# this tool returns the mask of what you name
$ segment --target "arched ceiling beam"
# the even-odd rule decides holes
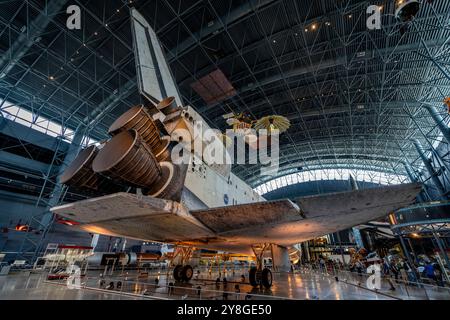
[[[315,74],[321,70],[331,69],[340,66],[345,68],[349,67],[349,61],[345,56],[334,59],[325,60],[306,66],[304,66],[287,71],[282,74],[277,74],[258,80],[258,86],[262,87],[280,81],[306,74]],[[376,51],[378,55],[385,55],[390,54],[395,51],[397,53],[407,52],[418,48],[416,44],[407,44],[389,48],[370,51],[369,52],[368,56],[373,56]],[[237,94],[241,95],[249,91],[254,89],[256,85],[250,82],[250,83],[237,89]],[[217,103],[205,106],[202,110],[207,111],[215,107]],[[429,40],[430,45],[439,46],[441,45],[438,40]],[[226,102],[224,100],[220,103]],[[401,73],[401,70],[397,71]]]
[[[55,0],[47,2],[45,7],[33,21],[28,26],[29,30],[26,32],[22,32],[9,48],[0,58],[0,79],[5,77],[14,67],[19,60],[25,55],[35,42],[37,37],[41,35],[52,20],[52,17],[60,11],[67,1],[68,0]]]
[[[314,22],[318,23],[328,21],[331,16],[342,14],[342,9],[337,11],[326,14],[328,15],[309,19],[299,24],[287,26],[287,27],[271,34],[271,39],[278,39],[289,36],[297,37],[300,32],[303,32],[303,25],[308,25]],[[241,48],[241,53],[244,54],[260,50],[262,46],[268,45],[266,37],[263,37],[253,42],[245,45]],[[328,46],[329,44],[338,42],[342,43],[343,40],[341,35],[337,35],[339,36],[330,40],[314,44],[314,48],[319,48],[327,45],[329,49],[320,51],[320,53],[337,50],[337,48]],[[228,62],[240,56],[238,52],[232,51],[228,54],[217,61],[218,65]],[[353,39],[357,39],[362,37],[367,34],[367,30],[357,32],[353,32],[352,35]],[[198,74],[206,73],[211,67],[209,64],[196,72]],[[187,81],[191,80],[191,77],[187,77],[179,81],[179,85],[183,84]],[[393,28],[397,23],[397,22],[387,25],[384,28],[388,30]],[[419,23],[429,18],[426,17],[416,19]],[[263,64],[273,60],[272,58],[260,63]],[[303,45],[302,49],[310,50],[309,48]],[[431,42],[427,42],[433,47],[435,46]],[[353,7],[363,6],[363,3]],[[293,53],[298,53],[298,50],[290,52]],[[446,15],[438,15],[439,17],[443,17]],[[175,48],[170,51],[173,52],[177,49]],[[302,47],[302,42],[298,44]],[[279,57],[281,61],[283,57]],[[172,60],[174,60],[173,56]]]
[[[344,105],[332,105],[323,112],[322,110],[307,110],[301,111],[301,115],[296,112],[291,114],[283,114],[290,120],[295,120],[300,118],[300,116],[304,118],[346,113],[352,113],[352,116],[358,116],[357,111],[358,110],[350,109],[348,105]],[[381,103],[381,106],[391,109],[397,109],[401,110],[405,107],[414,108],[419,108],[425,105],[424,103],[410,100],[405,101],[395,100],[397,101],[386,101]],[[379,107],[380,103],[375,101],[374,102],[364,103],[354,103],[354,108],[358,104],[364,105],[364,109],[360,110],[361,116],[365,116],[367,111],[371,111],[373,107]],[[293,102],[289,99],[279,104],[273,105],[276,109],[291,105]],[[221,115],[212,119],[212,123],[220,124],[221,122],[225,123],[225,121]],[[255,105],[248,103],[249,107],[256,112],[261,107],[265,105],[263,104]],[[441,105],[443,101],[426,101],[429,104]],[[408,114],[403,117],[409,118]],[[395,115],[396,117],[400,115]]]
[[[211,22],[200,30],[194,33],[189,37],[180,43],[173,49],[169,53],[170,61],[178,59],[192,50],[203,41],[207,40],[211,36],[215,35],[223,29],[221,21],[229,28],[235,23],[240,22],[243,18],[254,14],[255,10],[260,10],[276,3],[281,0],[247,0],[240,6],[230,11],[227,15],[223,16],[218,19]]]

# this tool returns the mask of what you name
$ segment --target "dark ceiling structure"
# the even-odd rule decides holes
[[[424,165],[411,139],[416,138],[424,148],[433,150],[442,138],[442,134],[427,108],[433,105],[448,122],[448,114],[441,101],[450,94],[450,2],[445,0],[424,1],[416,17],[406,28],[394,16],[394,1],[317,0],[267,0],[197,1],[191,0],[119,1],[11,0],[0,2],[0,101],[8,101],[48,119],[98,140],[107,139],[107,129],[116,117],[141,101],[137,90],[135,66],[130,29],[129,6],[135,6],[155,28],[164,48],[185,103],[193,106],[212,127],[225,130],[227,125],[222,115],[232,112],[245,112],[255,119],[270,114],[285,115],[291,122],[291,128],[280,137],[280,169],[275,176],[261,176],[258,165],[235,165],[234,173],[255,187],[271,179],[301,170],[332,169],[363,169],[406,175],[404,161],[418,172]],[[233,88],[233,93],[208,103],[194,90],[196,82],[217,70],[221,71]],[[76,4],[82,9],[82,30],[69,30],[66,26],[68,4]],[[368,5],[382,5],[382,24],[380,30],[369,30],[366,25]]]

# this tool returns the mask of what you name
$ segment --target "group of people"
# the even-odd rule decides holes
[[[405,258],[397,256],[390,259],[386,257],[376,262],[380,266],[382,276],[392,278],[398,283],[402,280],[402,281],[410,283],[416,283],[420,280],[435,285],[444,286],[444,280],[445,280],[442,268],[436,259],[426,256],[422,256],[412,265]],[[356,260],[346,266],[339,260],[333,260],[323,256],[321,256],[317,259],[309,264],[313,270],[335,274],[337,270],[346,270],[357,273],[361,275],[365,273],[369,264],[363,260]]]
[[[444,278],[443,271],[437,260],[433,258],[426,257],[419,259],[411,265],[405,258],[396,258],[389,261],[385,258],[382,261],[382,271],[383,275],[393,277],[398,284],[399,279],[412,283],[416,283],[419,279],[423,281],[428,282],[433,285],[444,286]]]
[[[321,270],[319,271],[324,272],[333,273],[334,271],[335,270],[340,269],[340,270],[344,269],[344,264],[339,260],[335,260],[322,256],[320,256],[320,257],[311,263],[310,265],[313,270]]]

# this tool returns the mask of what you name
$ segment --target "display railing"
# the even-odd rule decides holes
[[[157,299],[168,300],[172,299],[179,300],[299,300],[268,294],[260,294],[256,292],[252,293],[236,291],[232,289],[235,282],[231,282],[226,285],[222,282],[218,285],[216,289],[208,289],[203,286],[175,284],[153,284],[148,282],[132,280],[128,280],[122,277],[106,277],[83,277],[79,286],[74,289],[81,289],[92,290],[104,293],[117,295],[123,297],[137,299]],[[48,283],[67,286],[67,280],[53,280],[44,282]],[[257,287],[255,291],[260,290]]]
[[[364,272],[353,272],[339,268],[329,267],[323,268],[306,265],[295,271],[297,273],[319,274],[332,277],[337,281],[342,281],[349,284],[357,286],[361,288],[377,292],[379,294],[386,295],[398,299],[442,300],[450,300],[450,287],[437,285],[424,282],[429,280],[421,278],[413,281],[406,279],[407,274],[399,274],[397,279],[392,275],[377,274]],[[380,277],[378,283],[376,277]]]

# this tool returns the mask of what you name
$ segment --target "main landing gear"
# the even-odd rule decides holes
[[[188,282],[193,276],[194,272],[192,266],[186,263],[191,259],[194,249],[191,247],[185,247],[177,246],[174,251],[173,255],[170,260],[172,265],[175,260],[180,264],[176,265],[173,271],[173,276],[176,281],[183,282]]]
[[[257,267],[252,267],[249,271],[249,280],[250,284],[254,287],[261,286],[261,285],[265,287],[266,288],[270,288],[272,285],[273,277],[272,279],[272,274],[271,270],[267,268],[262,268],[264,269],[260,270],[259,271]]]
[[[254,287],[263,286],[268,289],[272,286],[273,278],[271,270],[267,268],[263,267],[263,262],[264,254],[267,249],[271,249],[271,244],[263,244],[261,245],[252,245],[252,249],[256,257],[257,263],[257,267],[252,267],[249,271],[249,280],[250,284]]]
[[[194,271],[193,273],[193,268],[189,265],[178,265],[174,268],[173,275],[174,279],[177,281],[182,281],[187,282],[192,278]]]

